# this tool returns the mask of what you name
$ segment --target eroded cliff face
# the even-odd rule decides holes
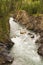
[[[40,47],[38,49],[38,54],[42,56],[43,56],[43,14],[41,15],[28,15],[28,13],[26,11],[22,10],[18,11],[14,14],[13,18],[17,21],[16,22],[18,21],[19,24],[23,25],[26,29],[34,31],[35,33],[39,33],[40,37],[36,42],[36,43],[40,44]]]

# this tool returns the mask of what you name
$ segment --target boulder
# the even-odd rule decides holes
[[[10,52],[11,51],[7,50],[6,45],[5,45],[2,43],[0,43],[0,65],[3,65],[7,63],[12,63],[13,59],[14,58],[10,56]]]

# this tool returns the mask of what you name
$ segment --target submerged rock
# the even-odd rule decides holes
[[[34,38],[34,35],[30,33],[27,34],[31,36],[31,38]]]

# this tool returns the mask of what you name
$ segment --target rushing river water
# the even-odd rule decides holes
[[[43,65],[43,61],[39,55],[37,53],[37,45],[35,45],[35,41],[38,37],[39,39],[39,34],[38,36],[34,33],[27,30],[14,21],[13,20],[12,16],[9,21],[10,23],[11,30],[10,37],[11,35],[11,40],[15,43],[12,49],[11,48],[11,53],[14,58],[14,60],[12,64],[13,65]],[[34,35],[34,38],[31,38],[31,36]],[[28,34],[31,33],[32,35],[31,35]],[[22,34],[22,32],[23,32],[23,33]]]

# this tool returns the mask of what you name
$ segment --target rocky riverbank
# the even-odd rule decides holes
[[[11,54],[14,58],[14,60],[12,64],[13,65],[43,65],[43,61],[41,57],[40,56],[39,54],[38,56],[37,49],[38,47],[35,43],[35,41],[40,37],[37,33],[37,35],[33,32],[29,30],[28,30],[14,21],[15,20],[11,17],[10,16],[10,21],[9,19],[11,30],[9,31],[11,31],[10,35],[12,35],[10,36],[14,38],[10,39],[15,43],[11,50]],[[36,62],[36,60],[37,60],[37,61]]]
[[[38,16],[32,15],[28,15],[28,13],[26,11],[22,10],[23,11],[19,11],[14,14],[13,17],[15,21],[25,28],[29,30],[34,31],[34,32],[39,34],[40,36],[40,38],[35,42],[38,43],[38,45],[40,45],[37,52],[38,52],[39,55],[43,56],[43,15]],[[3,21],[4,19],[2,20],[1,18],[0,21],[0,65],[6,65],[7,62],[8,64],[7,65],[10,63],[12,63],[13,59],[10,55],[10,50],[14,43],[11,41],[10,36],[10,26],[8,21],[7,20]],[[27,33],[25,32],[21,32],[23,31],[19,32],[22,34]],[[32,39],[33,37],[34,39],[34,36],[30,34]]]
[[[26,28],[26,29],[34,31],[34,32],[39,34],[40,36],[40,38],[35,42],[41,45],[40,46],[38,49],[38,54],[42,56],[43,56],[43,15],[28,15],[28,13],[26,11],[22,10],[21,11],[17,11],[14,15],[13,17],[16,22],[17,22]]]
[[[9,65],[7,64],[12,63],[13,59],[10,55],[10,50],[14,43],[11,41],[10,36],[10,27],[8,19],[4,18],[6,19],[2,18],[0,18],[0,65],[7,65],[5,64]]]

